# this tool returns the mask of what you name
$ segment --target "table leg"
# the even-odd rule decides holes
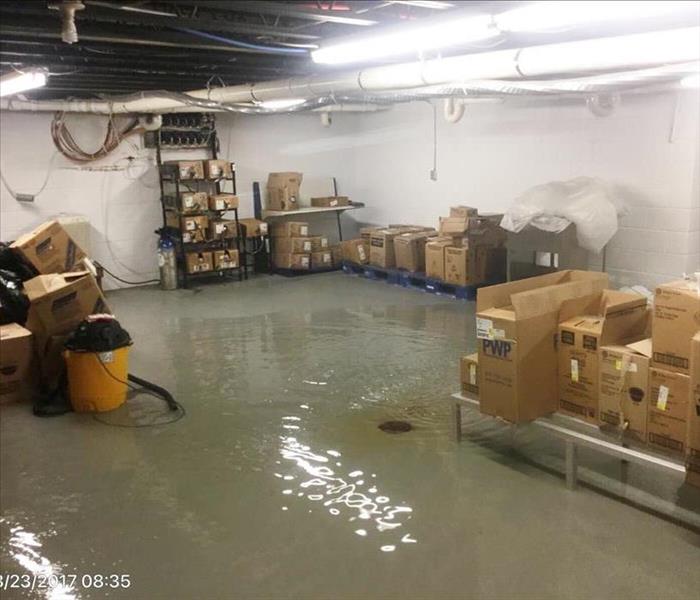
[[[570,440],[565,440],[565,447],[566,485],[569,490],[575,490],[577,486],[577,469],[578,465],[577,454],[577,447],[574,442]]]
[[[461,441],[462,427],[462,421],[461,406],[458,401],[454,406],[454,424],[455,428],[454,432],[456,441],[459,442]]]

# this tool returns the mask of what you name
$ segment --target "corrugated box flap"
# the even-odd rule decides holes
[[[631,349],[640,354],[648,358],[652,358],[652,342],[651,338],[648,338],[637,342],[626,344],[626,347]]]

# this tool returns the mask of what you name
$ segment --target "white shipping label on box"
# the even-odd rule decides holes
[[[332,207],[336,207],[338,205],[338,201],[337,200],[334,200],[330,201],[330,206]]]
[[[303,238],[304,237],[308,236],[308,226],[301,226],[300,229],[300,234]]]
[[[322,237],[321,240],[321,247],[324,248],[328,247],[328,239],[324,237]]]
[[[302,265],[302,266],[307,267],[309,264],[309,258],[307,257],[302,257],[301,261]]]
[[[267,235],[268,231],[268,227],[267,223],[260,223],[259,227],[261,235]]]
[[[190,194],[183,197],[184,201],[184,206],[187,208],[192,208],[194,205],[194,195]]]
[[[329,253],[324,253],[323,258],[323,262],[330,263],[331,261],[331,254]]]
[[[187,243],[191,242],[192,240],[192,236],[188,233],[183,233],[183,241]]]
[[[217,200],[216,203],[216,209],[219,210],[223,210],[226,208],[225,203],[223,200]]]
[[[310,252],[311,250],[311,243],[310,241],[306,241],[303,243],[303,247],[304,251]]]
[[[486,319],[478,317],[476,319],[476,334],[477,338],[484,339],[491,339],[492,336],[491,333],[493,329],[493,323],[490,319]]]
[[[579,380],[579,364],[577,359],[571,359],[571,381],[576,382],[580,381]]]
[[[363,245],[362,247],[361,245],[357,247],[358,251],[358,255],[361,261],[365,261],[366,259],[366,255]]]
[[[186,228],[188,231],[192,231],[196,229],[196,223],[193,221],[186,221]]]
[[[475,364],[470,364],[469,367],[469,382],[472,386],[477,384],[476,377],[477,370]]]
[[[667,386],[660,385],[659,390],[657,402],[657,408],[660,410],[665,411],[667,406],[669,390]]]

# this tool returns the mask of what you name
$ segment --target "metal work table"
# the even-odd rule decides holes
[[[277,218],[295,216],[313,215],[321,213],[334,213],[336,216],[339,238],[340,242],[343,240],[340,216],[343,212],[364,207],[364,203],[354,202],[348,206],[328,207],[305,207],[294,210],[284,211],[276,211],[266,210],[262,211],[262,219],[267,220],[273,218]]]
[[[546,431],[564,441],[565,455],[565,477],[567,487],[572,490],[577,488],[579,463],[578,458],[578,447],[584,447],[621,460],[621,478],[624,483],[627,479],[627,468],[630,463],[634,463],[671,473],[678,476],[680,486],[687,470],[681,461],[626,446],[614,435],[604,433],[596,426],[565,415],[555,414],[539,418],[522,426],[533,426]],[[645,506],[696,527],[700,527],[700,513],[681,508],[669,502],[661,500],[650,502],[633,498]],[[454,415],[455,433],[457,441],[462,440],[462,408],[479,410],[479,399],[471,394],[454,393],[451,397],[454,404]],[[515,432],[521,425],[502,422]]]

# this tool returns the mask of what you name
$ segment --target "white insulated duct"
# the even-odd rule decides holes
[[[700,60],[700,27],[678,29],[505,50],[393,65],[374,67],[335,74],[319,75],[192,91],[187,93],[190,98],[221,103],[252,103],[291,98],[308,99],[416,88],[476,80],[519,79],[634,69]],[[59,111],[103,114],[118,113],[161,113],[181,110],[188,103],[172,97],[158,97],[158,92],[132,94],[126,99],[98,100],[30,101],[2,99],[0,109],[22,111]]]

